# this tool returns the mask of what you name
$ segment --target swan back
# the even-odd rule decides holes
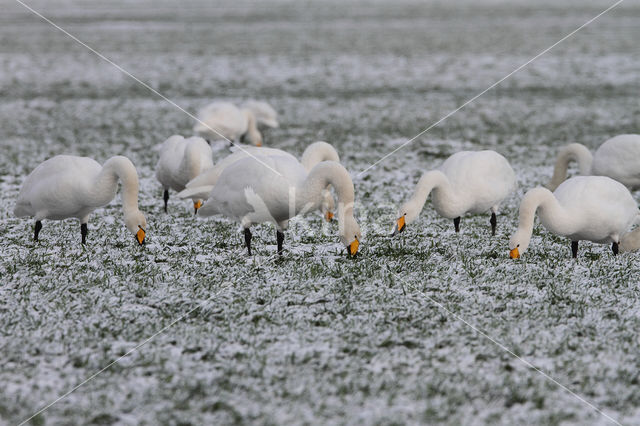
[[[215,140],[226,138],[232,141],[238,141],[240,136],[247,132],[249,123],[246,115],[236,106],[229,102],[222,102],[218,101],[212,103],[201,109],[198,115],[199,122],[195,124],[193,129],[196,134],[206,139]]]
[[[628,189],[620,183],[608,177],[602,176],[578,176],[563,182],[553,194],[571,220],[571,224],[559,224],[557,218],[540,212],[543,225],[557,234],[572,237],[576,240],[582,239],[597,242],[610,242],[613,235],[619,237],[625,233],[633,223],[638,213],[638,208]]]
[[[640,135],[634,134],[625,134],[616,136],[604,142],[597,150],[594,155],[592,167],[592,174],[604,176],[608,176],[622,183],[631,189],[636,189],[640,188]]]
[[[438,169],[445,174],[464,212],[479,213],[485,212],[500,202],[516,189],[516,176],[508,161],[501,155],[494,151],[485,150],[483,151],[461,151],[449,157]],[[438,201],[434,197],[434,204]]]
[[[245,218],[256,212],[254,208],[255,202],[249,203],[247,196],[260,197],[271,217],[251,217],[250,223],[258,223],[262,221],[281,222],[295,216],[296,197],[307,175],[305,170],[296,159],[289,156],[261,156],[243,158],[226,167],[219,177],[205,204],[198,213],[204,216],[209,216],[215,214],[221,214],[248,225]]]

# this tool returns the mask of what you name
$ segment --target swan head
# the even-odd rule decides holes
[[[526,232],[520,229],[511,236],[509,245],[510,253],[510,258],[515,259],[519,258],[527,251],[530,241],[530,235]]]
[[[362,238],[361,233],[360,227],[355,219],[352,215],[347,215],[344,220],[341,224],[340,229],[340,235],[342,243],[345,245],[350,256],[354,256],[357,254],[360,242]]]
[[[409,201],[402,206],[399,210],[397,216],[396,223],[394,227],[392,235],[396,235],[404,231],[406,227],[406,225],[414,221],[418,216],[422,208],[423,207],[412,201]]]
[[[333,219],[334,215],[335,207],[335,203],[334,198],[331,193],[327,188],[322,191],[322,196],[321,211],[323,216],[328,223]]]
[[[125,223],[128,230],[133,233],[135,238],[139,245],[143,245],[145,241],[147,225],[145,216],[138,209],[136,211],[125,214]]]
[[[194,214],[197,214],[199,208],[202,207],[203,203],[201,199],[197,199],[193,201],[194,209]]]

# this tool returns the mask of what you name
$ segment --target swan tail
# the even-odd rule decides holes
[[[201,199],[206,200],[209,196],[210,193],[214,186],[212,185],[208,185],[206,186],[202,186],[187,188],[177,194],[177,197],[184,199],[186,198],[190,198],[194,200]]]
[[[32,216],[34,215],[33,210],[33,209],[30,203],[24,201],[18,200],[14,208],[14,216],[19,217],[23,217]]]

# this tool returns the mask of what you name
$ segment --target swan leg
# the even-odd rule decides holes
[[[249,228],[245,228],[244,230],[245,244],[248,250],[248,255],[251,256],[251,241],[252,235]]]
[[[459,232],[460,226],[459,228],[461,218],[459,217],[453,219],[454,223],[455,231],[457,233]]]
[[[277,247],[278,247],[277,251],[281,256],[283,249],[284,233],[277,230]]]
[[[39,233],[42,228],[42,224],[40,220],[37,220],[35,224],[34,237],[34,241],[38,241],[38,237]]]
[[[497,223],[497,220],[495,212],[492,212],[490,221],[492,233],[492,236],[495,236]]]
[[[578,241],[572,241],[572,247],[571,245],[572,251],[572,256],[573,258],[577,258],[578,248]]]
[[[619,251],[619,243],[615,242],[613,242],[612,247],[612,249],[614,256],[618,255]]]
[[[82,223],[81,226],[81,230],[82,244],[84,245],[86,242],[86,238],[88,230],[87,223]]]
[[[168,189],[165,189],[164,192],[163,196],[164,204],[164,212],[167,213],[167,205],[169,198],[169,193]]]

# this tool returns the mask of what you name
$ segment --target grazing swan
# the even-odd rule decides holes
[[[199,137],[191,137],[187,139],[179,135],[173,135],[166,140],[161,146],[160,151],[160,158],[156,167],[156,177],[163,187],[164,211],[167,212],[167,204],[169,197],[169,188],[178,191],[182,191],[190,180],[196,177],[205,171],[213,167],[212,150],[208,143],[203,139]],[[194,205],[195,213],[201,207],[202,199],[194,199]]]
[[[519,258],[528,248],[533,230],[534,218],[537,210],[541,222],[545,228],[555,234],[568,237],[572,242],[572,256],[577,258],[578,240],[587,240],[599,243],[612,243],[613,254],[618,254],[620,239],[634,223],[638,221],[640,212],[628,189],[620,183],[608,177],[600,176],[581,176],[571,178],[562,183],[553,193],[547,189],[540,187],[529,190],[524,196],[520,205],[518,230],[511,237],[509,246],[511,258]]]
[[[278,149],[262,147],[246,147],[245,149],[236,151],[219,162],[212,168],[206,171],[190,181],[185,185],[186,189],[177,195],[182,198],[192,198],[196,203],[196,200],[207,198],[222,173],[226,168],[240,160],[250,156],[285,156],[293,160],[297,161],[294,156],[284,151]],[[331,161],[340,162],[339,155],[333,146],[327,142],[319,141],[311,144],[305,149],[300,162],[307,172],[311,170],[314,166],[323,161]],[[323,202],[320,207],[323,215],[328,222],[334,217],[333,211],[335,206],[333,197],[328,188],[323,193]]]
[[[207,216],[221,214],[239,222],[244,229],[246,247],[251,256],[251,236],[250,227],[254,224],[270,222],[276,225],[278,253],[282,252],[284,237],[283,231],[287,228],[289,219],[300,214],[317,209],[323,200],[322,194],[329,183],[336,191],[338,199],[338,221],[341,240],[350,255],[356,255],[361,237],[360,228],[353,216],[354,188],[350,175],[343,166],[336,162],[326,161],[319,163],[308,173],[296,159],[285,156],[261,156],[256,158],[247,157],[232,164],[223,171],[204,206],[200,209],[199,216]]]
[[[604,142],[596,151],[593,156],[584,145],[576,143],[569,144],[560,150],[555,164],[552,178],[547,188],[553,191],[566,179],[569,161],[577,161],[580,175],[607,176],[622,183],[631,190],[640,189],[640,135],[634,134],[625,134],[616,136]]]
[[[277,120],[277,113],[272,106],[267,103],[268,102],[253,100],[248,100],[241,105],[241,108],[250,109],[248,110],[252,111],[256,119],[258,126],[263,126],[271,128],[278,128],[279,124]]]
[[[146,219],[138,209],[138,177],[136,169],[130,160],[123,156],[112,157],[102,166],[94,160],[86,157],[59,155],[40,163],[28,176],[21,187],[13,214],[18,217],[35,217],[36,222],[35,227],[34,240],[38,242],[38,235],[42,227],[41,221],[45,219],[60,220],[68,218],[79,218],[81,225],[82,244],[86,242],[88,216],[98,208],[106,205],[114,199],[118,186],[118,180],[122,181],[122,194],[124,217],[126,226],[135,236],[141,246],[145,241]]]
[[[262,146],[262,134],[258,131],[255,115],[250,109],[246,108],[241,109],[229,102],[214,102],[202,109],[199,113],[198,118],[200,121],[196,123],[193,129],[195,133],[202,137],[208,141],[225,138],[233,143],[246,141],[257,146]]]
[[[407,225],[417,218],[431,192],[433,192],[432,202],[437,213],[454,221],[455,231],[459,232],[460,217],[466,213],[481,213],[491,210],[491,217],[490,222],[493,236],[495,233],[497,221],[496,216],[499,205],[516,188],[516,176],[508,161],[501,155],[493,151],[488,150],[479,152],[467,151],[462,151],[452,155],[438,168],[424,174],[419,181],[412,197],[399,211],[399,217],[394,228],[394,235],[403,231]]]

